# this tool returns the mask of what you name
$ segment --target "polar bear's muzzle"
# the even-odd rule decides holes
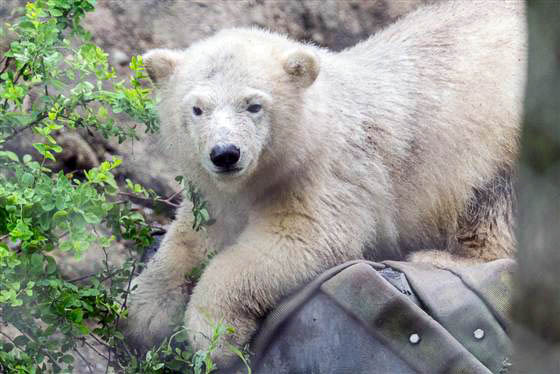
[[[218,144],[212,148],[210,155],[210,159],[215,166],[222,169],[229,169],[235,167],[240,158],[240,148],[233,144]]]
[[[238,161],[240,160],[241,154],[240,148],[234,144],[227,144],[219,143],[212,148],[210,152],[210,159],[214,167],[215,167],[214,172],[221,174],[231,174],[236,173],[242,170],[242,167],[240,167]]]

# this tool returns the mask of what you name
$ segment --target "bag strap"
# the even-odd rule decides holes
[[[436,268],[430,265],[414,263],[387,261],[385,264],[404,273],[416,295],[429,315],[448,330],[464,347],[493,372],[505,373],[510,366],[511,342],[508,333],[510,324],[508,314],[512,291],[512,276],[515,269],[515,261],[507,259],[475,265],[458,267]]]
[[[440,374],[462,373],[477,374],[491,374],[490,370],[471,353],[450,332],[404,294],[400,292],[368,264],[356,264],[328,280],[320,288],[326,294],[349,314],[361,321],[371,335],[388,347],[418,373]]]

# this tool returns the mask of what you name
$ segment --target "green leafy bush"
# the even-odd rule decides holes
[[[6,53],[0,57],[0,324],[18,333],[11,336],[0,329],[0,371],[21,373],[72,372],[78,357],[88,363],[80,350],[88,345],[116,372],[163,373],[178,369],[182,372],[209,373],[216,370],[208,352],[190,352],[184,345],[184,331],[180,330],[159,347],[138,358],[127,345],[117,327],[119,320],[126,317],[126,302],[132,278],[139,266],[137,253],[130,250],[128,259],[121,267],[112,266],[106,260],[104,271],[73,280],[63,279],[54,254],[67,251],[78,257],[94,244],[107,252],[117,239],[133,241],[135,250],[148,247],[152,242],[152,228],[141,214],[131,209],[131,203],[122,197],[127,196],[158,201],[170,202],[130,180],[125,187],[117,184],[113,172],[122,162],[117,158],[103,162],[97,167],[83,171],[81,176],[52,170],[62,149],[56,134],[84,129],[122,142],[139,138],[136,126],[121,125],[115,115],[121,113],[142,124],[146,133],[151,134],[158,130],[158,119],[140,56],[133,57],[130,66],[132,76],[128,82],[117,82],[115,71],[109,66],[106,53],[91,42],[91,36],[79,25],[85,13],[94,10],[95,0],[38,0],[25,6],[24,14],[13,24],[3,26],[0,35],[14,36]],[[202,194],[179,176],[179,181],[193,202],[194,229],[198,230],[211,223]],[[40,156],[19,155],[6,149],[4,144],[26,129],[31,129],[39,141],[32,145]],[[218,322],[213,339],[232,332]],[[105,354],[91,346],[92,339],[105,348]],[[244,354],[232,347],[244,361]]]

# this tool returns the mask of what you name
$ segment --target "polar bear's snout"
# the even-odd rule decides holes
[[[212,162],[216,167],[220,168],[220,171],[227,171],[240,170],[240,168],[235,168],[235,166],[239,160],[241,152],[239,148],[234,144],[218,144],[213,147],[210,153],[210,158]]]

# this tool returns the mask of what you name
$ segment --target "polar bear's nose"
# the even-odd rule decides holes
[[[215,166],[223,168],[227,168],[231,167],[237,163],[240,157],[240,149],[233,144],[218,144],[212,148],[210,155],[211,160]]]

